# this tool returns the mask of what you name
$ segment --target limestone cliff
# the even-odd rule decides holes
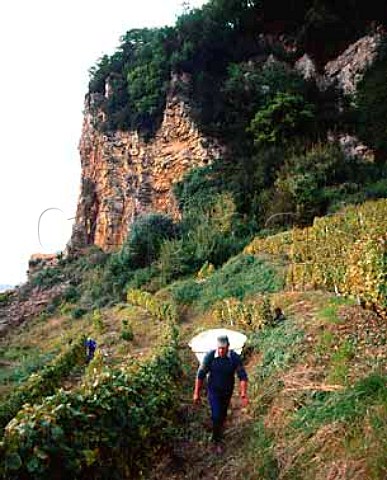
[[[383,37],[381,32],[377,32],[361,37],[359,40],[352,44],[335,59],[327,63],[324,68],[323,72],[319,74],[316,66],[312,59],[306,54],[305,54],[295,62],[294,68],[302,74],[307,79],[314,78],[321,89],[334,85],[346,95],[355,94],[357,83],[362,79],[364,74],[367,69],[374,61],[377,55],[380,44]]]
[[[101,106],[105,98],[112,94],[108,81],[103,94],[97,92],[86,96],[83,130],[79,146],[82,168],[81,190],[70,247],[75,249],[94,244],[107,251],[115,250],[123,244],[133,221],[139,214],[151,212],[165,212],[177,218],[179,213],[172,191],[173,184],[181,179],[186,172],[195,167],[205,165],[222,155],[222,148],[212,139],[205,138],[192,120],[188,103],[176,87],[178,83],[190,81],[175,76],[172,80],[161,125],[152,140],[146,142],[136,131],[119,131],[104,133],[98,127],[105,119]],[[345,94],[355,93],[357,83],[376,56],[381,37],[380,31],[360,39],[348,48],[335,60],[328,63],[320,74],[313,62],[306,54],[295,63],[294,68],[302,73],[305,78],[314,78],[322,90],[333,84]],[[338,137],[345,148],[350,144],[350,153],[363,154],[366,148],[353,137],[349,138],[346,132],[339,132]],[[274,61],[269,57],[266,62]]]
[[[381,33],[376,32],[373,34],[367,35],[361,38],[356,42],[348,47],[338,58],[326,64],[325,69],[325,74],[328,80],[328,84],[333,83],[337,85],[345,94],[354,94],[356,91],[356,85],[363,77],[366,70],[375,60],[382,37]]]
[[[95,127],[104,116],[99,107],[104,96],[100,94],[91,94],[86,97],[83,127],[79,148],[82,168],[81,189],[70,248],[78,248],[94,244],[107,251],[115,250],[124,242],[133,221],[139,214],[156,211],[168,213],[177,219],[179,214],[175,198],[172,193],[172,185],[182,178],[187,171],[197,166],[202,166],[210,163],[222,153],[221,147],[213,140],[204,137],[191,119],[188,104],[181,95],[177,93],[172,81],[161,126],[152,140],[145,142],[136,131],[119,131],[108,133],[102,133]],[[110,93],[107,88],[105,96]]]

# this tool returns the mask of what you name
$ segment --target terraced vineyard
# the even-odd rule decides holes
[[[295,229],[264,239],[257,238],[245,248],[245,253],[267,253],[284,258],[289,262],[287,285],[294,288],[323,288],[336,293],[347,294],[359,300],[367,306],[376,308],[381,312],[387,312],[387,200],[383,199],[358,206],[347,207],[337,214],[316,219],[311,227],[303,229]]]
[[[382,283],[385,273],[385,216],[387,203],[380,201],[356,208],[347,208],[341,214],[316,221],[313,227],[253,241],[245,251],[206,275],[180,279],[153,293],[139,289],[129,289],[125,302],[92,311],[77,319],[72,313],[76,305],[60,304],[56,312],[42,315],[10,331],[2,340],[2,351],[7,353],[9,360],[5,367],[1,419],[4,427],[1,445],[0,473],[4,480],[29,479],[121,479],[144,478],[151,480],[216,479],[331,479],[382,480],[386,477],[387,399],[386,322],[379,313],[384,311]],[[221,326],[243,330],[248,336],[244,357],[249,377],[250,404],[247,410],[241,409],[236,390],[226,428],[224,454],[217,456],[209,440],[209,414],[205,401],[200,408],[192,405],[192,391],[197,362],[187,343],[193,335],[205,329]],[[84,335],[97,339],[97,355],[85,366]],[[37,364],[32,376],[18,373],[33,358]],[[274,321],[274,308],[280,308],[284,315],[279,323]],[[355,272],[366,276],[355,282]],[[338,261],[337,251],[345,261]],[[287,285],[283,283],[285,270]],[[374,306],[374,311],[363,307]]]

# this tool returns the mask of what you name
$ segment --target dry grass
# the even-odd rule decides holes
[[[281,378],[284,384],[283,394],[286,395],[290,392],[309,391],[323,391],[330,392],[344,389],[342,385],[335,385],[323,383],[324,375],[324,367],[316,368],[312,368],[307,365],[298,365],[288,372],[284,374]]]
[[[279,463],[280,469],[279,479],[291,479],[295,471],[308,473],[308,478],[316,478],[317,472],[321,471],[326,464],[327,460],[332,454],[339,458],[345,456],[345,452],[341,444],[341,440],[345,434],[345,430],[341,424],[333,423],[334,424],[325,425],[318,429],[312,437],[308,437],[305,433],[300,433],[285,442],[278,439],[276,450],[276,455]]]

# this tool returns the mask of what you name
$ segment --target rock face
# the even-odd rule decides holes
[[[366,70],[375,60],[382,37],[382,33],[376,33],[362,37],[358,41],[351,45],[340,55],[335,59],[326,64],[322,73],[319,73],[313,60],[306,54],[301,57],[295,62],[294,67],[305,79],[315,79],[321,89],[325,89],[330,86],[335,86],[345,94],[352,94],[356,92],[356,85],[362,78]]]
[[[372,35],[367,35],[348,47],[341,55],[334,60],[329,62],[325,65],[323,73],[319,73],[313,60],[306,54],[304,55],[295,62],[294,67],[305,79],[314,79],[321,90],[334,86],[345,95],[352,95],[356,93],[356,88],[358,83],[362,78],[367,69],[375,61],[382,38],[383,32],[377,32]],[[338,141],[342,148],[344,153],[349,157],[360,157],[368,161],[374,161],[374,152],[360,141],[357,137],[344,132],[332,132],[328,137],[328,141]]]
[[[63,283],[44,290],[38,287],[29,289],[27,285],[9,291],[8,296],[6,301],[0,303],[0,338],[6,335],[9,330],[21,324],[30,320],[43,313],[50,304],[56,297],[61,295],[68,286],[68,283]]]
[[[306,80],[315,79],[318,77],[317,68],[313,60],[306,54],[305,54],[297,60],[294,65],[295,70],[299,72]]]
[[[336,84],[345,94],[351,94],[355,93],[357,83],[363,76],[368,66],[372,64],[376,57],[378,48],[381,40],[381,34],[377,33],[363,37],[353,44],[348,47],[338,58],[326,64],[325,69],[325,76],[328,82]]]
[[[95,127],[103,115],[98,107],[103,97],[101,94],[91,94],[86,99],[83,129],[79,147],[82,167],[81,189],[70,247],[75,249],[94,244],[107,251],[113,251],[120,247],[125,240],[133,220],[140,214],[152,212],[165,212],[176,218],[180,215],[172,191],[173,184],[182,178],[185,173],[195,167],[209,164],[222,154],[222,149],[214,140],[203,137],[191,119],[188,104],[172,87],[167,99],[162,123],[154,138],[147,143],[134,131],[118,131],[106,134],[102,133]]]
[[[31,255],[29,260],[28,267],[28,277],[29,279],[37,272],[45,268],[53,267],[57,266],[59,261],[60,255],[56,254],[49,254],[37,253]]]

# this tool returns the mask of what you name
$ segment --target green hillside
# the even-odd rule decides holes
[[[174,27],[128,31],[114,55],[101,58],[90,72],[89,94],[104,93],[106,80],[113,86],[113,95],[99,100],[107,119],[97,127],[102,131],[136,128],[145,139],[150,139],[159,125],[172,72],[180,79],[176,87],[190,105],[192,114],[200,129],[225,144],[227,153],[213,165],[193,170],[173,189],[182,214],[179,222],[159,212],[137,217],[123,247],[112,254],[93,246],[83,252],[59,258],[57,266],[39,270],[16,292],[0,293],[0,317],[40,300],[39,291],[49,298],[32,320],[16,322],[3,330],[0,339],[0,475],[4,480],[45,479],[216,479],[287,480],[332,479],[381,480],[387,477],[387,322],[387,153],[385,139],[387,128],[387,101],[384,84],[387,73],[384,32],[386,13],[376,1],[346,0],[340,3],[326,0],[281,3],[274,0],[210,0],[203,8],[182,14]],[[243,331],[249,338],[242,354],[249,377],[249,407],[242,408],[236,391],[225,432],[225,450],[220,457],[211,447],[207,405],[193,406],[192,397],[197,361],[187,344],[196,333],[219,326]],[[306,52],[320,69],[356,40],[376,30],[382,33],[378,56],[357,86],[357,93],[349,97],[334,89],[320,90],[314,79],[306,80],[292,68],[294,60]],[[354,134],[374,151],[372,159],[346,155],[337,141],[326,140],[331,132]],[[97,341],[95,358],[87,364],[84,343],[87,336]],[[280,307],[285,317],[280,323],[274,322],[274,311]],[[272,54],[278,61],[266,62]]]

